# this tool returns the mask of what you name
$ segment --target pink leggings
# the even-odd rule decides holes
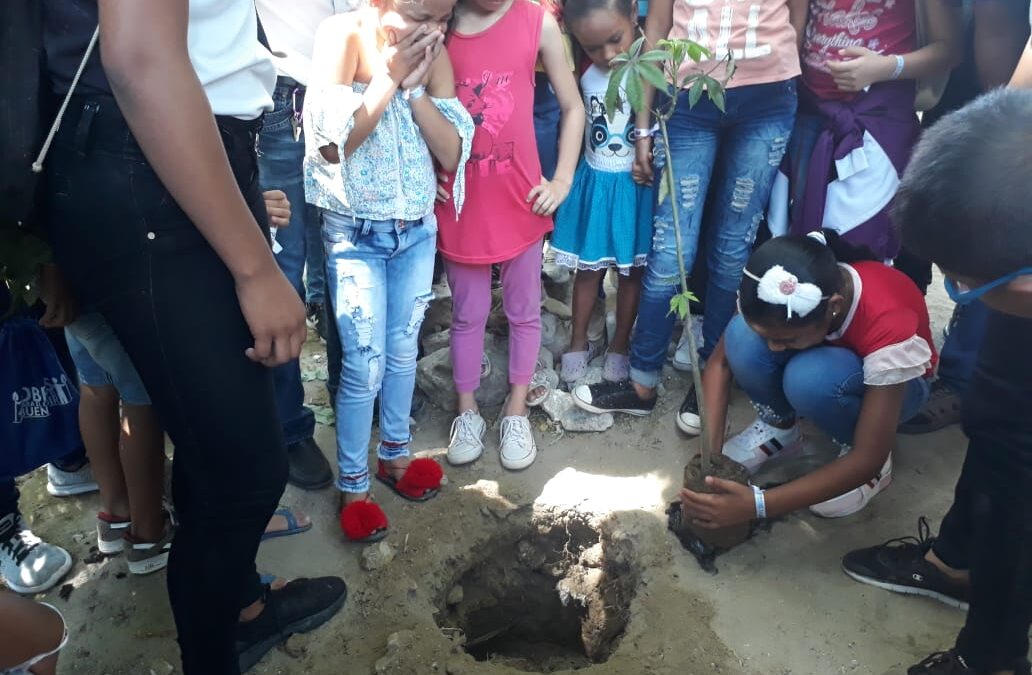
[[[542,247],[540,242],[535,242],[515,258],[501,263],[501,274],[504,310],[509,324],[509,384],[529,384],[534,373],[541,342],[541,277]],[[454,382],[459,393],[472,393],[479,387],[481,362],[487,321],[491,307],[491,264],[466,264],[446,260],[446,267],[453,300],[453,321],[450,334],[450,347]]]

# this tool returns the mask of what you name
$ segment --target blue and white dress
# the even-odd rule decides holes
[[[632,180],[631,170],[635,155],[634,138],[634,116],[626,109],[618,110],[610,121],[604,101],[611,73],[592,64],[581,78],[581,87],[587,119],[584,155],[576,171],[570,193],[557,212],[552,244],[558,264],[578,270],[602,270],[614,265],[625,275],[631,267],[644,266],[651,245],[654,201],[654,188],[641,186]]]

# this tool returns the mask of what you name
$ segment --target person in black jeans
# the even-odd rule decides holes
[[[267,237],[267,222],[258,182],[255,142],[262,111],[270,108],[275,71],[257,44],[257,25],[253,0],[47,0],[45,33],[48,65],[56,96],[65,96],[99,18],[100,46],[87,63],[48,156],[47,199],[50,235],[56,260],[85,305],[97,309],[112,326],[133,361],[174,444],[173,496],[180,522],[168,565],[168,589],[179,637],[184,673],[234,673],[245,670],[290,633],[312,630],[339,610],[347,593],[338,577],[294,581],[275,591],[260,583],[254,560],[262,534],[286,484],[287,461],[268,368],[298,357],[305,333],[304,306],[275,263]]]
[[[1032,612],[1032,415],[1032,229],[1027,225],[1032,203],[1027,187],[1032,179],[1032,91],[998,90],[943,118],[919,143],[897,194],[894,216],[910,249],[940,266],[947,279],[947,291],[959,305],[981,299],[991,310],[980,354],[964,403],[963,427],[970,440],[954,501],[935,540],[922,531],[918,539],[903,539],[849,553],[843,561],[844,570],[856,580],[891,590],[928,596],[959,606],[969,605],[967,620],[952,650],[934,654],[908,670],[909,675],[1028,675],[1032,670],[1027,659]]]
[[[1011,77],[1029,35],[1029,27],[1025,19],[1028,15],[1029,0],[963,0],[970,10],[970,20],[966,28],[964,61],[951,72],[947,87],[937,105],[922,116],[922,127],[929,128],[946,114],[963,106],[984,92],[1006,84]],[[988,310],[981,302],[955,307],[940,354],[938,378],[933,384],[929,398],[917,415],[900,426],[901,433],[915,434],[933,432],[961,421],[962,400],[971,378],[987,322]],[[895,266],[912,278],[925,293],[932,280],[931,264],[903,250],[895,262]]]

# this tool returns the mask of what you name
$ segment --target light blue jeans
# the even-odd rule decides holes
[[[678,200],[685,268],[691,273],[699,246],[701,232],[706,231],[708,279],[705,295],[704,344],[698,349],[703,360],[709,356],[734,313],[739,283],[767,206],[772,184],[790,139],[797,106],[796,80],[736,87],[727,91],[724,113],[705,97],[692,109],[689,105],[687,91],[680,94],[676,111],[667,124],[676,183],[673,193],[656,207],[653,240],[643,279],[639,313],[630,353],[631,380],[649,388],[657,386],[673,331],[674,317],[670,312],[670,300],[681,288],[671,201]],[[656,146],[657,173],[667,160],[660,144]]]
[[[357,493],[369,491],[368,451],[375,398],[380,394],[380,440],[377,457],[385,461],[407,456],[411,439],[409,420],[418,353],[418,338],[425,311],[433,295],[431,290],[436,246],[437,225],[433,213],[419,221],[372,221],[325,211],[323,237],[327,267],[327,290],[331,298],[344,354],[335,409],[339,474],[337,486],[343,492]]]
[[[77,370],[81,384],[94,387],[114,386],[123,402],[135,406],[150,406],[151,402],[145,387],[133,364],[114,331],[99,312],[88,312],[81,314],[65,328],[66,341]]]
[[[819,346],[800,351],[771,352],[765,340],[752,330],[739,314],[730,321],[724,336],[727,359],[737,382],[750,398],[763,421],[772,424],[784,423],[799,417],[807,417],[839,444],[852,445],[865,391],[862,360],[856,353],[843,347]],[[917,414],[929,395],[929,384],[926,378],[917,378],[907,382],[900,420],[892,421],[893,427]]]

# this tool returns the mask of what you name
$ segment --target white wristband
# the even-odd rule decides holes
[[[902,75],[905,65],[905,58],[901,55],[896,55],[896,66],[894,71],[890,79],[893,80],[897,80]]]
[[[636,141],[645,138],[650,138],[652,135],[652,130],[647,128],[635,128],[633,132],[635,142]]]
[[[767,517],[764,491],[757,486],[752,486],[754,494],[756,516],[758,520],[763,520]]]
[[[404,90],[403,97],[404,99],[410,101],[416,100],[424,96],[426,90],[424,85],[416,85],[418,86]]]

